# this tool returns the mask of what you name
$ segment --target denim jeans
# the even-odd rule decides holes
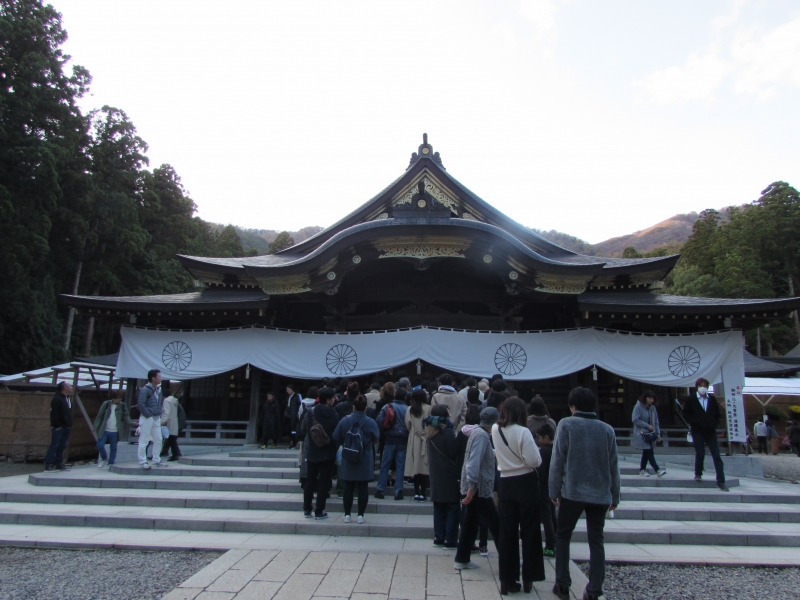
[[[704,467],[705,451],[706,444],[712,457],[716,473],[716,479],[717,483],[724,483],[725,479],[723,463],[721,459],[716,432],[710,433],[697,433],[692,431],[693,442],[695,449],[695,476],[702,476]]]
[[[405,443],[401,444],[393,444],[387,443],[384,448],[381,463],[379,481],[377,487],[377,491],[384,491],[386,487],[389,472],[396,461],[395,469],[396,473],[394,489],[394,494],[396,495],[403,490],[403,483],[407,446]]]
[[[562,497],[558,511],[558,524],[556,554],[556,581],[560,586],[571,587],[571,578],[569,573],[570,555],[570,545],[571,537],[580,516],[585,510],[587,525],[587,534],[590,553],[590,563],[589,582],[586,587],[586,591],[597,596],[601,595],[605,576],[604,527],[605,517],[609,506],[573,501]]]
[[[63,466],[63,456],[70,434],[71,428],[67,427],[62,427],[58,429],[51,428],[51,443],[46,454],[45,461],[45,466],[53,465],[57,467]]]
[[[102,460],[108,460],[109,466],[115,463],[117,453],[118,437],[118,432],[105,431],[101,437],[97,440],[97,447]],[[106,454],[105,445],[107,442],[110,446],[110,456]]]
[[[458,541],[458,535],[460,511],[459,502],[446,503],[433,502],[434,514],[433,513],[434,534],[434,540],[444,542],[447,546],[455,546]]]

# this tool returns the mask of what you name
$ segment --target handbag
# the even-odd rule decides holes
[[[653,443],[659,438],[659,434],[655,431],[648,431],[646,432],[641,432],[641,435],[645,442],[649,443]]]

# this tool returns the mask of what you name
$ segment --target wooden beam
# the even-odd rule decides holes
[[[98,439],[93,427],[93,423],[90,419],[88,414],[81,400],[76,387],[74,390],[74,398],[95,440],[96,441]]]

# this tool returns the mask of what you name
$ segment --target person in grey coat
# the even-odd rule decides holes
[[[457,452],[456,435],[452,423],[449,419],[449,408],[442,404],[432,408],[430,416],[425,421],[431,496],[434,509],[433,519],[434,529],[434,546],[452,549],[457,548],[461,498],[459,480],[460,474],[456,462]]]
[[[368,483],[374,480],[374,446],[380,436],[376,421],[366,416],[367,400],[363,395],[359,395],[353,403],[353,412],[343,418],[338,422],[333,434],[333,439],[338,446],[344,446],[348,433],[354,431],[361,434],[362,452],[358,462],[352,462],[343,455],[338,477],[344,482],[343,507],[345,523],[351,523],[351,512],[356,486],[358,490],[358,509],[357,522],[362,525],[365,521],[364,513],[368,503]]]
[[[655,442],[644,439],[643,434],[655,433],[658,437],[655,441],[661,441],[658,413],[655,407],[656,398],[655,393],[650,390],[645,390],[637,401],[632,414],[632,420],[634,427],[632,445],[643,452],[640,463],[640,476],[648,477],[650,476],[646,468],[648,461],[659,478],[666,474],[666,470],[658,467],[654,454]]]
[[[466,496],[461,503],[467,507],[453,567],[458,570],[478,568],[478,564],[470,560],[470,555],[478,533],[479,520],[485,521],[497,546],[499,539],[499,516],[493,498],[496,467],[496,462],[490,434],[492,427],[499,419],[499,411],[493,407],[487,407],[480,412],[480,426],[471,432],[467,443],[461,475],[461,493]]]
[[[585,512],[590,556],[589,580],[583,596],[583,600],[596,600],[601,596],[605,573],[605,561],[603,534],[606,513],[618,506],[620,498],[620,479],[616,439],[613,427],[599,420],[595,411],[597,400],[593,392],[587,388],[576,387],[568,395],[568,405],[573,415],[559,421],[552,453],[549,477],[549,491],[552,502],[559,508],[556,553],[556,582],[552,591],[562,600],[569,600],[571,580],[569,571],[571,537],[580,516]]]

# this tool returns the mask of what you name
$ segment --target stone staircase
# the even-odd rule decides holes
[[[341,501],[334,493],[328,504],[329,520],[319,521],[302,518],[302,494],[298,483],[297,452],[284,449],[262,450],[239,448],[230,451],[187,456],[163,469],[141,470],[136,463],[116,464],[109,470],[88,466],[65,472],[43,473],[0,480],[0,525],[30,525],[80,528],[268,534],[287,534],[425,539],[432,538],[432,503],[370,498],[364,525],[343,523]],[[719,492],[712,478],[696,483],[690,470],[672,467],[664,478],[638,476],[638,457],[621,457],[622,500],[614,519],[607,521],[605,536],[607,544],[785,547],[800,548],[800,489],[796,486],[748,478],[727,480],[730,493]],[[586,540],[585,523],[580,522],[574,538],[578,543]]]

